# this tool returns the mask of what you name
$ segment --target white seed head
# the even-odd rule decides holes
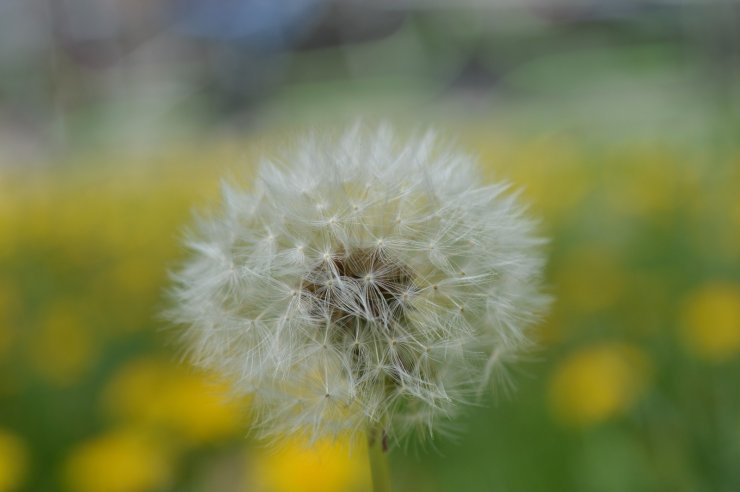
[[[533,225],[504,183],[482,187],[471,158],[439,146],[431,135],[399,145],[386,127],[365,136],[357,127],[333,142],[308,139],[282,164],[264,163],[250,192],[225,187],[222,209],[211,219],[202,219],[188,243],[192,253],[175,277],[173,319],[187,326],[185,338],[194,363],[222,374],[238,393],[251,394],[257,429],[268,438],[298,432],[312,439],[382,426],[392,439],[417,429],[428,435],[459,412],[464,403],[505,375],[503,364],[530,347],[529,328],[548,305],[540,290],[543,259],[539,251],[542,240],[533,235]]]

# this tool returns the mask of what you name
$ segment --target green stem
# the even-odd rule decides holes
[[[373,492],[391,492],[390,479],[390,474],[387,456],[387,442],[385,432],[379,428],[373,428],[368,430],[367,436],[368,438],[368,452],[373,488]]]

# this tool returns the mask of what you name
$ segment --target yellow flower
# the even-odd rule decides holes
[[[740,353],[740,285],[721,282],[715,282],[703,286],[690,294],[683,304],[681,312],[682,338],[687,350],[697,357],[712,362],[722,362]]]
[[[618,162],[607,171],[608,184],[605,190],[605,198],[607,202],[617,214],[631,217],[652,218],[659,219],[676,208],[686,196],[689,189],[690,174],[682,167],[680,158],[658,149],[639,148],[618,155]]]
[[[3,429],[0,429],[0,492],[10,492],[19,489],[24,479],[28,465],[28,456],[26,447],[19,437]]]
[[[205,376],[171,362],[153,357],[146,357],[127,363],[110,381],[104,393],[103,404],[105,411],[114,418],[174,432],[178,436],[194,443],[214,441],[232,436],[245,428],[243,406],[226,398],[224,387],[215,383]]]
[[[550,382],[550,403],[557,417],[565,423],[577,425],[587,425],[594,424],[624,413],[629,410],[646,389],[650,376],[651,365],[647,355],[635,347],[618,343],[605,343],[600,345],[584,348],[572,354],[559,364]]]
[[[484,171],[489,179],[495,179],[500,173],[509,177],[516,186],[522,188],[524,196],[532,202],[532,207],[538,215],[542,215],[552,222],[562,218],[582,201],[593,185],[588,168],[570,146],[557,139],[546,138],[529,141],[524,145],[519,144],[513,145],[505,140],[492,141],[490,129],[483,129],[482,133],[468,132],[468,137],[472,146],[480,150],[482,163],[497,163],[496,166],[486,166]]]
[[[73,449],[66,462],[64,470],[67,486],[74,492],[142,492],[160,489],[170,481],[172,473],[172,456],[164,447],[150,436],[134,429],[117,429],[95,437]]]
[[[119,258],[106,269],[102,269],[88,281],[89,287],[101,304],[116,321],[105,326],[106,334],[114,336],[126,336],[138,331],[150,328],[149,322],[155,309],[153,306],[160,295],[161,281],[165,276],[164,260],[150,257],[145,254],[138,257],[131,255]]]
[[[93,364],[96,351],[96,343],[86,324],[85,306],[78,302],[70,301],[60,301],[51,306],[42,320],[38,333],[32,336],[29,357],[34,367],[49,383],[60,386],[70,385],[79,380]]]
[[[287,442],[277,451],[265,451],[257,455],[247,469],[246,482],[251,486],[246,489],[255,492],[340,492],[365,491],[369,490],[370,479],[366,449],[360,446],[351,447],[347,441],[336,442],[328,440],[320,441],[311,447],[301,440],[292,440]]]
[[[5,169],[0,166],[0,258],[6,257],[14,251],[17,245],[19,226],[25,219],[25,210],[22,201],[22,194],[27,193],[27,180],[23,179],[18,179],[19,176],[9,174],[4,174]]]

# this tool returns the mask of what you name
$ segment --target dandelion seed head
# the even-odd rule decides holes
[[[546,308],[548,298],[541,293],[541,276],[544,262],[533,224],[505,183],[482,186],[472,158],[437,143],[431,134],[400,144],[386,127],[367,135],[356,127],[332,142],[309,138],[281,163],[264,162],[250,191],[224,186],[222,207],[213,217],[201,219],[187,244],[192,253],[174,277],[172,319],[186,326],[184,337],[193,363],[224,375],[237,393],[251,393],[257,429],[267,438],[299,433],[313,440],[361,431],[381,424],[391,438],[398,440],[414,430],[430,437],[489,386],[499,384],[506,373],[503,365],[531,346],[530,328]]]

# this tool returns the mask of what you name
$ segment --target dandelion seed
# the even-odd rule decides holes
[[[540,286],[543,262],[533,224],[502,183],[482,187],[471,158],[436,144],[431,135],[399,145],[385,127],[366,137],[356,127],[334,142],[308,141],[282,164],[263,163],[251,192],[225,188],[223,209],[211,219],[202,219],[189,245],[193,253],[175,276],[173,319],[187,326],[185,337],[194,362],[224,375],[238,393],[251,393],[257,428],[267,438],[299,433],[312,440],[381,428],[383,446],[417,430],[430,437],[482,389],[499,383],[506,372],[502,365],[530,347],[529,329],[548,304]]]

